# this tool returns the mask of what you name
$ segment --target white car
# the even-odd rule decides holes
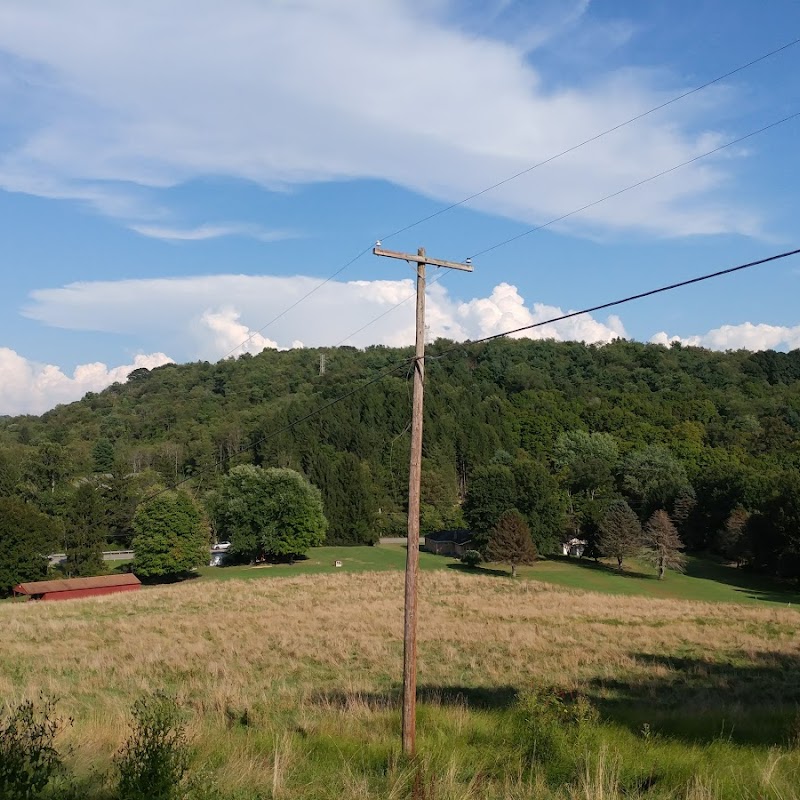
[[[231,544],[228,540],[223,542],[218,542],[211,547],[212,551],[222,552],[226,551],[230,548]]]

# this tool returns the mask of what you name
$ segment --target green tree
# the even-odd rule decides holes
[[[327,525],[320,491],[296,471],[284,468],[262,468],[251,465],[242,465],[232,469],[223,480],[217,505],[218,527],[222,535],[232,542],[231,552],[238,557],[252,561],[260,557],[291,558],[304,554],[310,547],[319,546],[324,542]]]
[[[100,491],[92,483],[84,482],[75,491],[71,499],[66,522],[65,537],[66,569],[69,576],[88,576],[100,574],[103,570],[102,548],[106,532],[106,511]]]
[[[600,523],[599,547],[602,554],[607,557],[616,559],[621,572],[624,559],[635,555],[642,546],[642,529],[638,517],[624,500],[619,500],[612,503]]]
[[[521,458],[516,461],[511,469],[513,480],[514,493],[512,499],[514,508],[524,516],[531,531],[533,541],[539,553],[548,554],[556,552],[564,529],[564,497],[554,476],[550,474],[544,463],[535,459]]]
[[[41,580],[46,577],[49,564],[47,556],[59,546],[60,536],[60,527],[55,521],[29,504],[11,498],[0,498],[0,595],[8,595],[17,583]]]
[[[488,561],[509,564],[512,578],[517,576],[517,566],[533,564],[537,556],[536,548],[531,537],[531,531],[524,517],[518,511],[512,510],[504,513],[490,533],[487,549]]]
[[[675,527],[666,511],[660,509],[655,511],[645,526],[643,537],[644,548],[642,556],[657,568],[659,580],[664,578],[666,570],[670,569],[682,572],[685,566],[686,559],[682,552],[683,544]]]
[[[133,568],[138,577],[153,579],[175,579],[208,562],[209,556],[209,543],[208,526],[199,507],[192,497],[185,491],[164,492],[141,504],[136,511],[133,523],[135,534],[133,541],[135,553]]]
[[[115,453],[114,446],[110,440],[106,438],[97,439],[92,451],[93,465],[94,472],[106,474],[113,472],[115,461]]]
[[[616,439],[607,433],[590,433],[580,430],[563,433],[558,439],[553,454],[553,463],[556,469],[564,475],[566,483],[572,493],[582,492],[593,498],[598,491],[610,490],[614,482],[614,475],[619,459],[619,449]]]
[[[691,489],[684,466],[666,447],[653,445],[630,453],[624,461],[622,486],[631,506],[637,510],[641,519],[647,519],[658,509],[672,506],[677,496]]]
[[[494,464],[475,469],[470,478],[464,505],[464,517],[470,528],[478,534],[487,535],[497,523],[504,513],[515,506],[515,487],[513,473],[507,465]]]

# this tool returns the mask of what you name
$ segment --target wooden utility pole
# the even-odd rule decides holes
[[[404,260],[415,265],[417,277],[416,292],[416,343],[413,392],[407,535],[407,555],[405,577],[404,642],[402,724],[402,745],[404,754],[410,757],[415,755],[416,724],[417,604],[417,578],[419,555],[419,522],[423,418],[425,331],[425,290],[427,265],[467,271],[473,271],[469,260],[464,263],[427,258],[424,247],[419,249],[416,255],[384,250],[378,241],[373,250],[374,255]]]

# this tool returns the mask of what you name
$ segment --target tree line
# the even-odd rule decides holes
[[[619,341],[603,346],[528,340],[502,340],[464,348],[438,359],[453,343],[441,339],[428,347],[422,510],[422,532],[469,526],[486,535],[505,510],[514,508],[524,517],[539,553],[553,553],[567,535],[582,539],[598,552],[603,520],[624,501],[642,526],[660,509],[670,515],[688,551],[716,553],[746,566],[785,577],[800,576],[800,352],[711,352],[703,349]],[[136,505],[155,491],[179,486],[189,491],[212,538],[220,538],[226,522],[218,507],[227,476],[236,465],[293,470],[320,491],[328,544],[361,544],[404,533],[411,390],[404,371],[372,384],[292,428],[289,424],[357,387],[381,370],[411,355],[411,349],[376,346],[362,351],[346,347],[326,350],[326,374],[319,375],[319,350],[269,351],[212,364],[205,362],[135,370],[127,381],[41,415],[0,418],[0,498],[40,515],[39,529],[62,543],[56,549],[80,550],[86,540],[122,548],[133,544]]]

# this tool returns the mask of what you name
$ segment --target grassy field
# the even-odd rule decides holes
[[[711,590],[708,576],[652,581],[556,561],[536,565],[526,581],[447,568],[449,560],[426,555],[421,579],[419,761],[413,768],[400,758],[398,697],[402,652],[402,547],[345,552],[345,567],[336,571],[330,563],[339,551],[320,549],[309,561],[285,567],[213,570],[199,580],[129,594],[62,603],[3,604],[0,608],[0,697],[17,699],[43,692],[60,698],[61,712],[75,719],[63,742],[72,747],[69,764],[86,782],[81,797],[104,798],[102,776],[127,732],[130,708],[135,699],[158,687],[174,693],[185,710],[200,786],[198,800],[422,798],[429,800],[680,798],[694,800],[751,798],[800,799],[800,639],[796,612],[758,590],[724,583]],[[746,605],[628,594],[628,585],[655,591],[696,592],[710,600],[745,599]],[[577,591],[556,582],[601,588],[605,593]],[[274,580],[241,580],[235,572]]]
[[[710,602],[732,602],[749,604],[790,605],[800,607],[800,593],[781,586],[772,580],[705,559],[689,558],[686,574],[670,573],[664,581],[658,581],[653,569],[633,561],[626,564],[626,571],[621,574],[611,565],[573,558],[560,558],[540,561],[533,567],[519,567],[520,577],[564,587],[605,593]],[[223,580],[389,570],[402,570],[405,563],[405,548],[401,545],[382,545],[374,547],[320,547],[311,550],[308,559],[291,564],[212,568],[202,568],[200,572],[204,580]],[[464,569],[456,559],[420,552],[420,570],[438,569],[459,570]],[[507,568],[497,565],[486,565],[475,570],[475,574],[500,575],[508,573]],[[339,559],[344,566],[337,568],[333,564]]]

